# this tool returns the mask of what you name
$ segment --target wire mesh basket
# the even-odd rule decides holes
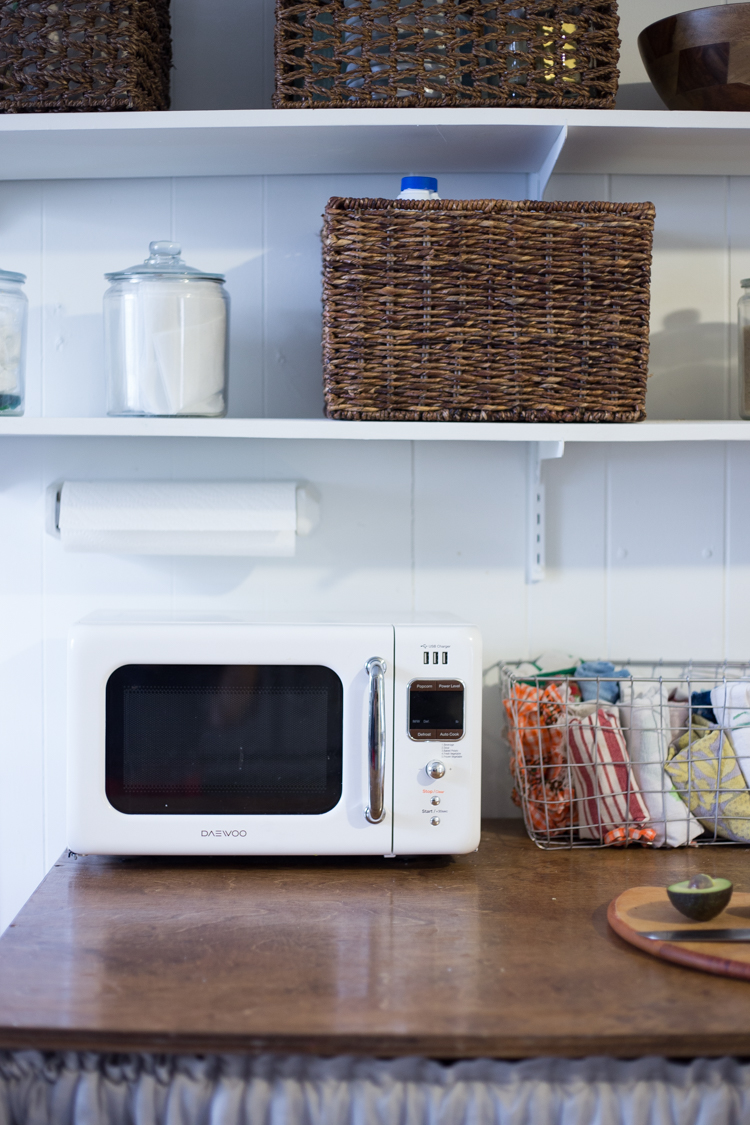
[[[625,661],[599,672],[593,666],[557,673],[528,674],[529,664],[513,663],[500,664],[500,682],[510,746],[514,801],[521,807],[529,836],[543,849],[620,846],[636,843],[657,847],[750,842],[750,662],[697,663]]]

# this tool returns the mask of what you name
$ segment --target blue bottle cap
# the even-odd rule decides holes
[[[437,179],[433,177],[415,176],[404,176],[401,181],[401,191],[412,189],[433,191],[437,192],[438,188],[438,183]]]

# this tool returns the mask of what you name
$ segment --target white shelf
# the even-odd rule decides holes
[[[231,110],[149,113],[0,114],[0,180],[272,174],[402,173],[405,168],[429,169],[432,173],[528,173],[546,179],[568,132],[557,166],[558,171],[664,174],[750,174],[750,113],[512,109],[401,109]]]
[[[373,440],[518,442],[535,441],[598,442],[750,441],[750,421],[657,421],[634,424],[532,423],[369,422],[316,419],[252,419],[72,418],[0,417],[0,436],[93,437],[147,437],[324,440]]]

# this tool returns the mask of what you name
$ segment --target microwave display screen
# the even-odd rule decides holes
[[[159,814],[319,814],[331,810],[341,798],[343,743],[343,686],[337,674],[325,666],[257,665],[127,665],[116,670],[108,680],[106,698],[106,791],[109,802],[121,812]]]
[[[464,730],[464,689],[460,681],[436,681],[421,680],[412,682],[409,688],[409,733],[411,738],[419,741],[427,739],[456,740],[462,737]]]

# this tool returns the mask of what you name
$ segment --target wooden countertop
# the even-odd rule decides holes
[[[515,1058],[542,1055],[750,1055],[750,984],[706,975],[658,961],[620,941],[606,926],[608,901],[630,885],[667,883],[702,870],[731,877],[740,889],[748,889],[748,852],[739,848],[541,852],[527,840],[518,821],[487,822],[478,854],[452,859],[61,859],[0,941],[0,1047],[74,1048],[110,1051],[141,1049],[177,1052],[265,1051]]]

